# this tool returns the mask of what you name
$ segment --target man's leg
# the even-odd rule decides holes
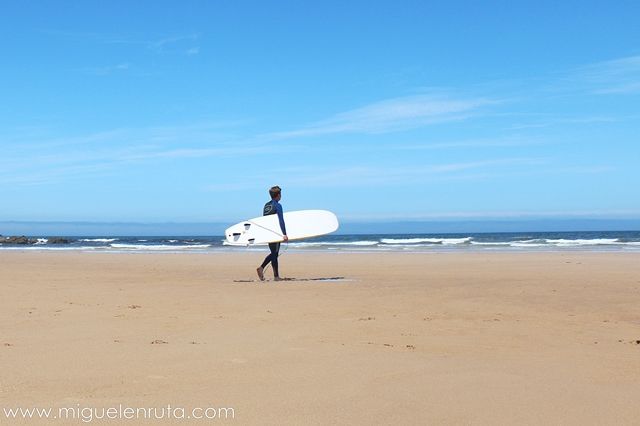
[[[266,257],[260,267],[257,268],[257,273],[261,281],[264,281],[264,269],[271,261],[274,274],[274,278],[279,278],[278,271],[278,255],[280,243],[269,243],[270,254]]]
[[[271,253],[267,255],[262,264],[257,268],[257,272],[258,276],[261,281],[264,281],[264,268],[272,261],[273,255],[273,250],[271,250],[271,244],[269,244],[269,246]]]
[[[271,243],[269,245],[271,252],[271,261],[274,274],[274,279],[278,280],[280,278],[279,275],[279,268],[278,259],[279,253],[280,243]]]

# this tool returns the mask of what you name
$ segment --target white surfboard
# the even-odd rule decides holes
[[[225,232],[226,244],[239,246],[260,245],[283,241],[283,235],[281,231],[277,215],[271,215],[258,217],[241,222],[228,228]],[[338,219],[334,213],[324,210],[303,210],[299,211],[284,212],[284,220],[289,240],[297,240],[319,236],[331,233],[337,230],[339,226]]]

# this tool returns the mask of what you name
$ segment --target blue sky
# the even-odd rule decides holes
[[[282,185],[284,209],[326,208],[348,221],[535,218],[640,218],[640,4],[636,2],[296,2],[194,1],[172,2],[5,2],[0,19],[0,44],[3,55],[0,79],[0,221],[201,222],[234,222],[260,214],[269,186]]]

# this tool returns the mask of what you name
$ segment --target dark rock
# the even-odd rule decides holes
[[[0,244],[15,245],[31,245],[39,243],[37,238],[31,238],[24,236],[0,236]],[[69,244],[70,242],[68,239],[60,237],[52,237],[47,239],[47,244]]]
[[[4,237],[0,239],[0,243],[5,244],[26,245],[30,244],[34,244],[38,241],[35,239],[31,239],[25,236],[13,236],[9,237]]]
[[[69,240],[65,238],[59,237],[50,237],[52,238],[48,238],[48,244],[69,244]]]

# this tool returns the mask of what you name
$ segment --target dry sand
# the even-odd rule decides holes
[[[2,252],[0,258],[0,407],[165,407],[233,407],[236,419],[216,423],[272,424],[640,424],[640,255],[631,253],[445,253],[412,254],[287,253],[281,260],[282,275],[306,278],[345,276],[343,281],[306,281],[261,284],[233,282],[252,278],[263,253],[141,254]],[[70,424],[61,420],[29,423]]]

